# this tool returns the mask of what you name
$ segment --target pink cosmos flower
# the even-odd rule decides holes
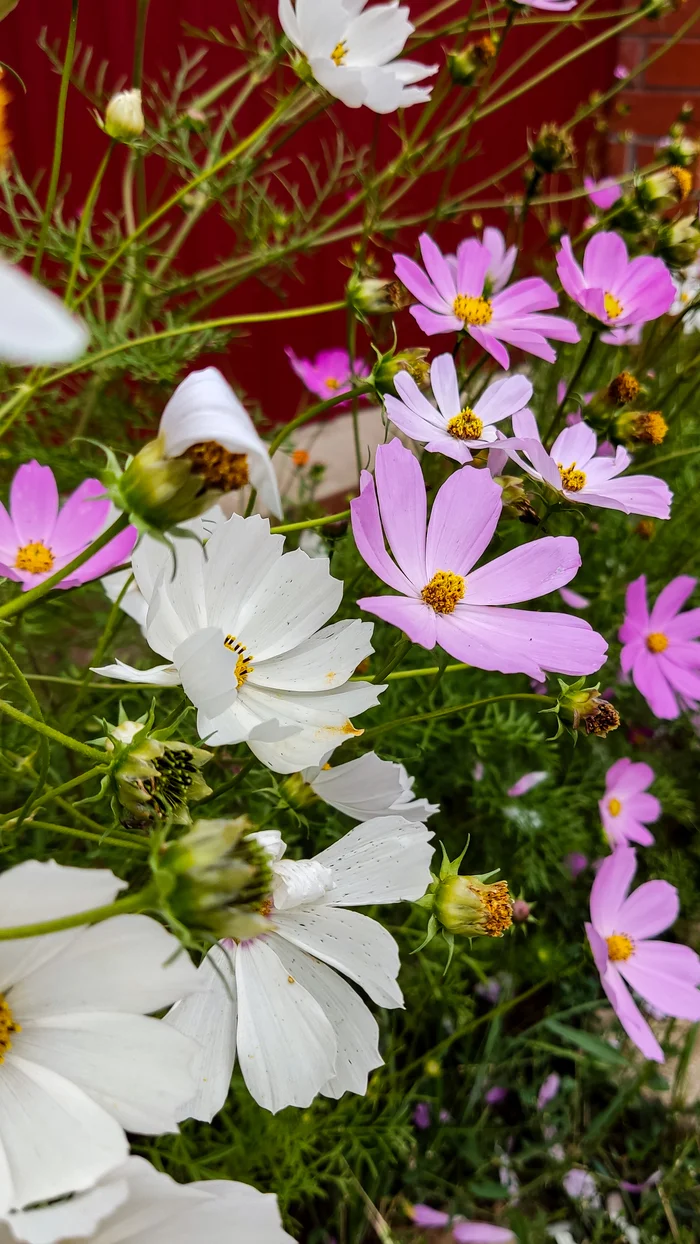
[[[390,395],[384,398],[389,418],[400,430],[417,442],[424,442],[429,452],[440,452],[462,464],[472,461],[472,451],[492,447],[497,440],[496,424],[526,408],[534,387],[526,377],[519,375],[504,377],[492,383],[471,407],[461,400],[457,371],[451,353],[436,356],[431,365],[431,384],[437,408],[421,392],[415,380],[405,371],[395,377],[394,384],[401,400]]]
[[[628,990],[627,984],[647,1002],[667,1015],[696,1022],[700,1020],[700,958],[689,946],[652,940],[676,921],[679,910],[678,891],[666,881],[649,881],[627,896],[636,870],[636,853],[631,847],[620,846],[602,862],[591,889],[590,902],[591,923],[586,925],[587,934],[605,993],[628,1036],[646,1057],[659,1062],[665,1061],[663,1051]]]
[[[630,71],[629,71],[628,67],[621,63],[614,68],[613,75],[616,79],[621,80],[627,77]]]
[[[457,249],[457,269],[451,264],[428,234],[423,233],[419,241],[426,272],[415,262],[403,255],[394,255],[396,275],[422,305],[411,306],[411,314],[427,335],[465,331],[504,368],[509,367],[509,356],[503,341],[552,363],[557,356],[546,338],[573,343],[580,339],[576,325],[562,317],[537,314],[558,305],[557,295],[541,277],[517,281],[510,287],[492,296],[487,293],[486,278],[493,259],[488,247],[474,237],[463,241]]]
[[[446,1213],[422,1204],[416,1204],[410,1208],[410,1216],[417,1227],[441,1229],[450,1228],[454,1240],[461,1244],[511,1244],[517,1239],[510,1230],[483,1223],[468,1221],[458,1216],[452,1218]]]
[[[571,852],[564,858],[563,863],[574,881],[588,866],[588,859],[583,853],[577,852]]]
[[[534,771],[524,775],[508,789],[507,794],[509,797],[514,798],[522,796],[538,785],[549,776],[547,771]]]
[[[22,583],[24,592],[39,584],[67,565],[99,536],[111,520],[111,503],[105,496],[104,486],[98,479],[86,479],[60,507],[57,485],[52,470],[33,460],[18,469],[11,484],[9,514],[0,501],[0,575]],[[137,538],[136,529],[130,525],[56,587],[62,589],[72,588],[102,576],[129,559]]]
[[[621,198],[622,192],[619,185],[612,180],[605,180],[598,183],[594,179],[584,176],[584,186],[592,203],[602,211],[607,211]]]
[[[610,344],[616,346],[636,346],[640,344],[642,337],[643,325],[640,323],[621,328],[614,329],[610,332],[601,334],[600,341],[606,344]]]
[[[626,675],[631,672],[634,685],[646,700],[655,716],[662,719],[675,719],[685,708],[696,709],[700,704],[700,614],[700,608],[679,613],[697,585],[697,579],[683,575],[673,580],[662,590],[650,614],[647,601],[646,577],[643,575],[628,586],[626,596],[626,615],[618,636],[624,645],[621,655],[622,670]]]
[[[595,1180],[590,1173],[580,1168],[571,1168],[563,1177],[562,1184],[566,1192],[572,1199],[581,1201],[586,1208],[600,1208],[601,1201]]]
[[[504,449],[534,479],[544,482],[571,502],[581,502],[605,508],[664,519],[668,519],[673,495],[665,481],[652,476],[635,475],[620,479],[616,478],[630,465],[632,459],[624,447],[619,445],[613,457],[598,453],[597,437],[591,427],[583,422],[564,428],[554,442],[550,452],[543,447],[535,418],[529,410],[518,412],[513,419],[514,440],[503,442]],[[527,461],[520,457],[518,449],[525,454]]]
[[[557,256],[558,275],[565,290],[589,315],[614,328],[640,324],[657,318],[668,311],[675,297],[675,289],[670,274],[662,260],[649,256],[639,256],[630,261],[624,241],[617,233],[601,232],[592,237],[586,246],[582,269],[575,259],[569,237],[562,237],[562,247]]]
[[[514,245],[508,248],[503,233],[495,227],[488,226],[483,230],[482,243],[489,251],[490,261],[485,277],[484,290],[486,295],[500,292],[504,288],[511,276],[517,256],[517,247]],[[459,261],[457,255],[446,255],[445,258],[457,279],[459,268]]]
[[[320,351],[313,360],[299,358],[291,347],[286,347],[285,352],[294,371],[310,391],[325,401],[342,392],[349,392],[359,379],[367,377],[370,373],[370,368],[364,360],[356,358],[353,369],[348,351],[341,348],[337,348]]]
[[[661,804],[655,796],[645,792],[654,780],[654,770],[647,763],[634,763],[628,758],[621,758],[608,769],[606,776],[606,793],[599,803],[601,819],[608,838],[613,847],[634,842],[647,847],[654,843],[654,837],[646,827],[646,823],[656,821],[661,813]]]
[[[397,439],[377,448],[375,479],[367,472],[362,472],[360,496],[351,503],[353,531],[359,552],[374,572],[400,595],[365,598],[358,602],[360,607],[403,629],[413,641],[430,650],[438,644],[457,659],[478,668],[543,678],[545,669],[579,676],[598,670],[605,660],[607,642],[579,617],[501,607],[542,596],[574,578],[581,561],[577,541],[570,537],[545,537],[515,549],[476,570],[472,570],[494,534],[502,508],[501,491],[488,472],[462,466],[442,485],[434,501],[426,536],[427,503],[425,486],[418,461]],[[385,535],[395,561],[386,553]]]
[[[484,1099],[489,1106],[501,1104],[508,1097],[508,1090],[505,1086],[494,1085],[485,1092]]]
[[[544,1110],[547,1105],[556,1098],[559,1092],[561,1083],[559,1075],[553,1071],[545,1080],[542,1084],[539,1091],[537,1101],[537,1109],[540,1111]]]

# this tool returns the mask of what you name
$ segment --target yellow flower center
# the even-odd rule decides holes
[[[338,391],[340,388],[340,381],[333,377],[328,377],[325,382],[327,388],[332,391]]]
[[[246,454],[232,453],[215,441],[197,443],[190,447],[184,455],[194,464],[194,470],[210,487],[226,493],[239,489],[249,483],[248,463]]]
[[[344,63],[348,50],[347,45],[344,41],[340,41],[335,47],[331,53],[331,60],[339,67]]]
[[[453,613],[458,602],[463,599],[465,592],[465,581],[463,577],[454,573],[440,570],[435,573],[431,580],[421,591],[422,600],[440,614],[449,614]]]
[[[50,549],[40,542],[33,542],[21,547],[17,552],[15,563],[16,569],[35,574],[46,573],[52,570],[54,563],[54,558]]]
[[[659,632],[648,634],[646,641],[646,645],[649,651],[653,653],[662,653],[669,647],[669,641],[666,635]]]
[[[246,655],[246,646],[240,643],[235,636],[227,635],[224,641],[224,646],[230,651],[234,653],[237,657],[235,672],[238,689],[243,685],[254,668],[252,662],[253,659],[251,654]]]
[[[574,462],[568,467],[558,464],[563,486],[569,491],[578,492],[584,488],[586,483],[586,476],[583,471],[576,469],[576,463]]]
[[[447,430],[452,437],[462,440],[479,439],[483,431],[483,422],[468,406],[466,408],[448,422]]]
[[[634,952],[634,944],[631,938],[626,934],[614,934],[606,939],[607,943],[609,959],[614,962],[625,961],[629,959]]]
[[[616,797],[609,800],[608,808],[609,812],[613,817],[617,817],[620,813],[622,809],[622,804]]]
[[[623,313],[624,307],[617,298],[609,292],[606,292],[604,296],[604,305],[606,313],[609,319],[613,320],[618,318]]]
[[[458,294],[454,301],[453,308],[455,315],[466,324],[477,326],[484,326],[491,322],[493,314],[492,306],[490,301],[481,296],[477,297]]]
[[[643,443],[657,446],[663,443],[668,430],[668,426],[660,410],[659,411],[639,412],[634,418],[632,422],[633,431],[635,438]]]
[[[12,1034],[21,1032],[21,1026],[15,1022],[12,1012],[3,995],[0,993],[0,1064],[4,1063],[5,1055],[12,1049]]]
[[[513,923],[513,904],[506,880],[490,884],[478,892],[486,911],[485,918],[485,932],[487,936],[497,937],[502,935]]]

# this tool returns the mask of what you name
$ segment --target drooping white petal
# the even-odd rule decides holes
[[[131,570],[123,570],[106,576],[100,580],[103,588],[110,601],[115,604],[120,599],[120,608],[138,624],[144,634],[148,607],[147,602],[139,589]]]
[[[396,981],[400,965],[397,945],[385,928],[376,921],[356,912],[334,907],[320,905],[313,907],[298,907],[289,912],[282,911],[275,914],[275,926],[278,933],[294,945],[334,967],[360,985],[377,1004],[390,1008],[403,1006],[403,997]]]
[[[290,860],[281,860],[274,866],[274,878],[273,897],[275,910],[289,910],[300,905],[315,902],[330,895],[333,888],[333,879],[330,869],[315,860],[294,861]]]
[[[176,668],[172,664],[156,666],[146,670],[140,670],[130,666],[117,658],[114,664],[101,667],[91,667],[91,672],[113,679],[130,683],[144,683],[170,687],[180,685],[180,676]]]
[[[367,905],[405,900],[415,901],[424,895],[431,881],[430,866],[434,851],[430,844],[433,834],[422,825],[410,822],[399,815],[376,818],[358,826],[318,855],[313,862],[328,869],[332,876],[334,885],[326,900],[333,905]]]
[[[198,1049],[193,1061],[193,1072],[196,1084],[195,1094],[178,1110],[178,1119],[195,1118],[209,1123],[223,1106],[228,1095],[236,1054],[237,1000],[234,968],[236,948],[234,943],[212,947],[198,968],[199,990],[174,1005],[163,1021],[195,1041]]]
[[[402,765],[380,759],[373,751],[343,764],[319,770],[307,770],[303,776],[318,796],[332,806],[356,820],[363,822],[395,811],[408,820],[422,821],[440,809],[438,805],[431,805],[426,800],[413,798],[413,782]]]
[[[79,358],[85,351],[90,337],[84,324],[71,314],[57,297],[17,267],[0,258],[0,361],[25,366],[67,362]]]
[[[240,945],[236,959],[236,975],[239,1005],[237,1043],[240,1067],[249,1091],[259,1104],[274,1113],[289,1105],[308,1107],[321,1088],[335,1073],[337,1043],[332,1025],[317,1002],[287,971],[266,939],[257,939]]]

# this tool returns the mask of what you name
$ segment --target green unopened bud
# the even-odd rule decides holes
[[[530,159],[537,170],[542,173],[552,173],[571,166],[575,153],[575,146],[569,134],[554,123],[546,123],[541,126],[538,136],[534,141],[529,141],[530,151]]]
[[[500,476],[496,478],[502,489],[503,515],[508,518],[515,518],[527,523],[538,523],[539,519],[537,513],[532,505],[525,489],[525,483],[521,477],[507,476]]]
[[[123,473],[118,470],[109,471],[104,478],[106,490],[120,508],[131,515],[132,520],[154,530],[167,529],[203,513],[214,503],[225,489],[208,487],[206,477],[197,470],[199,464],[190,452],[178,458],[167,458],[163,441],[160,436],[140,450],[127,466]],[[247,481],[247,465],[244,464],[245,483]],[[244,456],[229,455],[236,458]]]
[[[636,399],[641,391],[641,384],[629,371],[621,371],[610,383],[607,390],[607,396],[612,403],[619,406],[627,405]]]
[[[485,884],[476,876],[451,875],[440,881],[434,893],[434,912],[440,924],[447,932],[471,937],[478,936],[501,937],[513,923],[513,904],[506,881]]]
[[[568,686],[563,680],[559,680],[561,694],[556,706],[550,710],[560,717],[560,732],[563,722],[574,730],[583,729],[587,735],[594,734],[602,738],[620,726],[620,715],[613,705],[600,695],[599,684],[593,687],[586,687],[584,677]]]
[[[395,395],[396,391],[394,383],[395,377],[401,372],[407,372],[421,389],[426,387],[430,379],[429,349],[416,347],[403,350],[395,353],[391,352],[379,357],[371,375],[372,384],[379,393]]]
[[[659,232],[655,252],[671,267],[681,269],[687,267],[695,258],[700,247],[700,230],[697,216],[685,216],[678,221],[662,226]]]
[[[169,901],[173,912],[188,928],[206,930],[219,939],[228,937],[243,941],[269,929],[268,913],[271,907],[272,875],[268,852],[250,833],[251,823],[246,816],[233,819],[198,820],[189,833],[168,847],[160,863],[161,870],[170,872],[176,880]]]
[[[150,734],[148,721],[125,721],[111,729],[105,741],[107,750],[117,752],[110,776],[118,803],[123,810],[122,819],[125,824],[147,825],[161,819],[169,818],[174,824],[189,824],[191,819],[188,805],[209,796],[211,790],[202,777],[200,770],[213,757],[210,752],[179,741],[158,739],[157,734]]]
[[[288,776],[281,784],[282,791],[289,804],[295,808],[300,809],[318,800],[317,796],[309,783],[305,781],[301,773],[296,773]]]
[[[447,66],[452,79],[457,85],[468,86],[473,85],[497,55],[498,43],[491,36],[487,35],[477,41],[469,44],[461,51],[449,51],[447,57]]]
[[[181,123],[187,128],[196,133],[202,132],[207,128],[208,122],[206,113],[196,108],[188,108],[181,118]]]
[[[684,135],[682,126],[672,126],[670,140],[662,152],[672,165],[688,168],[694,163],[700,153],[700,144]]]
[[[677,165],[660,169],[643,178],[636,187],[636,194],[639,202],[646,208],[661,212],[685,200],[692,189],[692,174],[684,167]]]
[[[616,439],[626,444],[637,445],[643,444],[657,446],[662,444],[668,431],[668,425],[660,411],[627,411],[617,417],[615,424],[615,435]]]
[[[141,137],[145,128],[145,122],[142,107],[141,92],[138,88],[120,92],[112,97],[107,107],[104,118],[103,127],[108,136],[118,141],[129,143]]]
[[[354,273],[349,279],[346,289],[347,303],[361,316],[394,312],[409,303],[402,301],[408,296],[400,282],[371,277],[362,277]]]

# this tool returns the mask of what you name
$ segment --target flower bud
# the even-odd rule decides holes
[[[525,523],[535,524],[540,522],[536,511],[532,505],[525,489],[524,481],[521,477],[507,476],[498,476],[497,481],[502,489],[503,516],[508,518],[517,519]]]
[[[211,758],[212,753],[179,741],[160,739],[157,731],[149,734],[151,719],[149,715],[139,721],[124,720],[110,730],[105,740],[106,749],[115,753],[110,776],[117,802],[122,810],[121,818],[124,824],[146,826],[167,817],[175,824],[190,824],[191,820],[188,805],[210,795],[211,791],[199,772]]]
[[[461,51],[449,51],[447,57],[447,65],[454,84],[470,87],[478,78],[493,60],[497,54],[498,44],[491,36],[486,35],[477,41],[469,44]]]
[[[634,530],[635,534],[645,541],[650,541],[654,535],[656,526],[653,520],[649,519],[641,519]]]
[[[440,880],[434,893],[434,913],[441,926],[448,932],[472,937],[478,936],[501,937],[513,922],[513,905],[506,881],[484,884],[477,876],[461,876],[452,874]]]
[[[297,772],[286,777],[281,784],[281,789],[287,802],[296,809],[300,809],[314,802],[318,801],[318,797],[310,785],[304,778],[301,772]]]
[[[583,729],[586,734],[595,734],[602,738],[620,726],[620,715],[613,705],[600,695],[599,684],[593,687],[586,687],[584,677],[568,686],[563,680],[559,680],[561,694],[556,706],[550,710],[559,716],[561,732],[563,722],[575,730]]]
[[[250,834],[251,824],[246,816],[233,819],[198,820],[186,835],[168,846],[159,865],[160,872],[170,874],[174,881],[169,897],[169,904],[176,918],[190,929],[206,930],[219,940],[226,937],[245,940],[271,928],[267,917],[270,909],[273,878],[268,852],[255,836]]]
[[[607,394],[611,402],[621,406],[626,405],[635,400],[641,391],[641,386],[638,380],[628,371],[622,371],[609,384]]]
[[[387,281],[379,278],[363,277],[353,274],[347,283],[346,294],[348,304],[361,316],[372,314],[391,313],[398,309],[398,303],[401,298],[402,285],[396,281]]]
[[[671,130],[671,136],[663,151],[663,155],[668,158],[672,165],[687,168],[691,166],[697,158],[700,151],[700,147],[697,142],[685,136],[681,126],[673,126]]]
[[[552,173],[571,165],[575,152],[575,146],[569,134],[554,123],[546,123],[541,126],[538,136],[534,141],[529,141],[530,153],[530,159],[537,170],[541,173]]]
[[[420,388],[426,387],[429,381],[430,369],[428,361],[430,349],[415,347],[396,352],[390,352],[378,358],[371,375],[371,382],[380,394],[396,394],[394,379],[399,372],[405,371],[413,378]]]
[[[644,207],[660,212],[685,200],[692,189],[693,180],[692,175],[687,169],[678,165],[658,169],[641,180],[636,189],[637,198]]]
[[[103,127],[108,136],[120,142],[130,143],[142,136],[145,126],[145,122],[142,107],[141,90],[135,89],[120,92],[112,97],[107,107],[103,123]]]
[[[513,922],[517,924],[521,924],[525,923],[530,919],[531,911],[531,905],[523,899],[518,898],[513,903],[513,908],[512,912]]]
[[[627,444],[637,445],[642,444],[658,446],[663,443],[668,431],[668,426],[661,412],[657,411],[644,412],[636,411],[627,411],[617,417],[615,424],[615,434],[617,439]]]
[[[700,233],[697,216],[691,215],[672,223],[663,225],[659,231],[655,251],[670,267],[681,269],[687,267],[696,257],[700,244]]]

